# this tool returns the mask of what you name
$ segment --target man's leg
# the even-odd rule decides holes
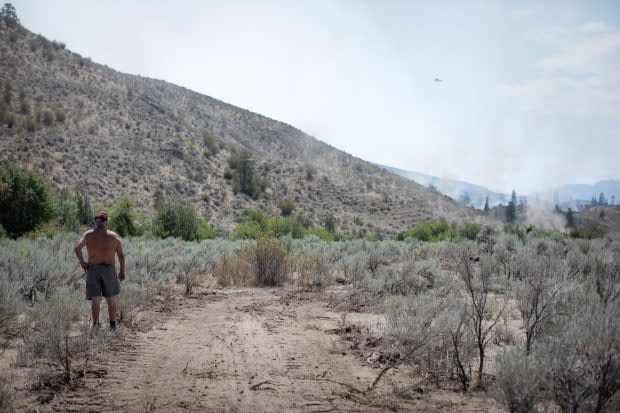
[[[110,325],[111,328],[116,328],[116,324],[117,302],[117,297],[119,296],[114,296],[110,297],[105,297],[107,303]]]
[[[91,305],[92,309],[92,315],[93,325],[99,325],[100,306],[101,300],[101,296],[93,296]]]

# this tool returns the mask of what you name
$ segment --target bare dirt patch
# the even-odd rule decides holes
[[[109,353],[100,355],[85,373],[81,385],[60,392],[45,404],[35,405],[20,404],[19,411],[130,412],[219,412],[303,411],[308,412],[351,411],[440,411],[451,412],[500,411],[495,402],[481,395],[464,395],[448,390],[439,390],[413,386],[415,379],[409,370],[400,366],[387,356],[373,352],[381,319],[375,314],[344,314],[331,311],[322,293],[293,293],[280,289],[244,289],[240,290],[221,290],[216,293],[189,300],[159,322],[155,321],[149,331],[121,334]]]

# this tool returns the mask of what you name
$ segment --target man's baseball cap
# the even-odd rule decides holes
[[[95,215],[95,220],[106,221],[107,221],[109,217],[107,213],[104,211],[98,211]]]

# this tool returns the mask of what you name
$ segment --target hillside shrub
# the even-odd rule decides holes
[[[39,225],[49,220],[53,215],[53,207],[48,184],[44,178],[35,172],[24,170],[10,165],[0,167],[0,223],[11,237],[16,237],[34,229]]]
[[[80,207],[76,201],[76,198],[72,196],[66,191],[62,191],[56,201],[55,207],[58,224],[66,230],[72,232],[78,232],[81,222],[80,212]]]
[[[239,223],[232,234],[232,239],[235,240],[243,239],[250,240],[255,240],[260,238],[264,235],[264,231],[258,223],[254,221]]]
[[[278,201],[277,205],[278,207],[281,211],[281,215],[285,217],[290,216],[296,207],[294,203],[291,201],[287,199],[282,199]]]
[[[302,220],[295,216],[287,216],[285,217],[275,217],[270,219],[268,225],[268,233],[276,237],[280,237],[289,235],[293,238],[298,239],[303,238],[306,234],[306,229]]]
[[[466,222],[462,226],[458,228],[458,233],[463,239],[472,240],[472,241],[476,240],[479,233],[481,229],[481,225],[476,223],[472,223]]]
[[[219,150],[219,144],[217,138],[205,131],[203,134],[203,143],[205,147],[205,152],[204,152],[206,156],[213,156],[217,154]]]
[[[256,245],[251,251],[251,261],[254,272],[256,285],[268,287],[281,286],[286,280],[289,267],[288,252],[280,241],[274,238],[262,238],[257,241]]]
[[[255,162],[249,151],[244,151],[232,154],[228,160],[228,162],[230,169],[229,174],[232,180],[233,189],[237,192],[243,193],[255,199],[266,190],[266,181],[262,178],[256,175],[255,170]]]
[[[457,232],[451,227],[445,219],[439,219],[441,220],[430,221],[416,224],[413,228],[403,233],[399,233],[396,237],[397,240],[404,240],[410,238],[428,242],[437,242],[445,240],[454,240],[458,238]]]
[[[201,229],[201,235],[211,236],[210,232],[207,227],[201,227],[202,223],[199,218],[194,207],[190,202],[178,198],[164,202],[157,212],[155,223],[155,233],[162,238],[171,237],[177,237],[187,241],[197,239]]]
[[[132,199],[126,196],[122,196],[116,201],[112,207],[110,217],[110,228],[122,237],[138,235],[138,230],[135,223],[135,212],[134,214],[135,205]]]

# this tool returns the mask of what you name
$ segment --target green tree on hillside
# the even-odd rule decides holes
[[[80,219],[80,209],[76,197],[71,195],[68,190],[62,190],[56,202],[56,214],[58,223],[68,231],[77,232],[79,231]]]
[[[88,198],[85,194],[77,193],[75,196],[75,201],[77,205],[78,209],[78,217],[80,224],[85,225],[91,225],[93,220],[93,212]]]
[[[510,223],[514,223],[516,220],[516,212],[517,198],[515,190],[512,191],[511,200],[506,209],[506,221]]]
[[[5,3],[0,12],[0,19],[10,26],[11,25],[20,24],[19,18],[18,18],[15,7],[10,3]]]
[[[607,205],[608,203],[606,198],[603,192],[601,192],[598,199],[598,205]]]
[[[334,233],[336,230],[336,219],[333,213],[328,213],[325,217],[323,223],[324,224],[324,228],[330,233]]]
[[[489,206],[489,198],[487,194],[485,201],[484,208],[484,213],[487,214],[488,214],[490,209]]]
[[[121,196],[115,203],[112,208],[110,225],[111,229],[117,232],[121,237],[137,235],[138,231],[134,223],[135,217],[134,213],[135,205],[132,199],[126,196]]]
[[[231,171],[227,172],[227,179],[233,178],[233,188],[235,188],[235,192],[241,192],[256,199],[265,189],[265,180],[255,175],[255,162],[250,153],[250,152],[244,150],[239,153],[235,153],[227,160]]]
[[[193,240],[197,237],[197,233],[200,229],[201,223],[194,206],[189,202],[181,199],[166,200],[162,197],[155,220],[155,233],[163,238],[168,237],[178,237],[187,240]]]
[[[16,237],[33,230],[36,226],[49,220],[53,215],[53,204],[49,192],[48,184],[43,177],[34,172],[24,170],[10,165],[0,167],[0,223],[11,236]]]

